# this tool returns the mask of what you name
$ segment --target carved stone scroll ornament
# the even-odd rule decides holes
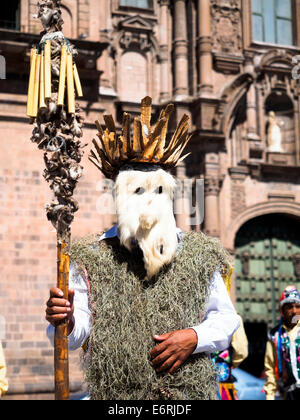
[[[137,49],[141,51],[146,52],[150,50],[152,46],[152,44],[148,34],[146,34],[135,32],[131,32],[125,31],[120,40],[120,46],[124,49],[131,49],[129,48]]]
[[[145,19],[137,15],[138,16],[131,16],[131,17],[119,20],[118,25],[117,23],[119,36],[118,35],[119,45],[123,50],[127,50],[131,49],[140,51],[144,53],[148,52],[152,49],[158,51],[158,44],[154,37],[153,28],[151,24]]]
[[[211,176],[207,176],[204,181],[204,187],[205,195],[208,196],[213,195],[218,196],[219,194],[222,183],[222,179],[221,179],[218,177]]]
[[[213,30],[212,34],[212,38],[214,41],[213,50],[219,52],[223,52],[235,54],[242,52],[242,45],[241,30],[242,26],[241,19],[241,7],[240,0],[213,0],[211,3],[212,25]]]

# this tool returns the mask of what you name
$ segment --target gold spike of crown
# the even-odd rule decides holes
[[[90,161],[108,178],[113,179],[118,173],[121,167],[126,164],[136,163],[159,164],[164,169],[171,169],[180,163],[187,155],[180,158],[183,151],[191,137],[188,134],[188,125],[189,117],[185,113],[179,123],[167,147],[166,144],[166,139],[169,121],[171,115],[174,110],[174,105],[170,104],[162,111],[158,120],[152,131],[150,123],[151,122],[152,100],[150,97],[145,97],[141,103],[141,116],[134,118],[133,125],[133,135],[131,135],[131,116],[127,113],[123,113],[122,134],[117,136],[115,124],[112,115],[105,115],[104,118],[106,128],[104,132],[98,120],[96,123],[99,140],[93,140],[94,147],[89,156]]]

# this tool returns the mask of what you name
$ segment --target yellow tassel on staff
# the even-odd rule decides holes
[[[36,48],[32,48],[31,50],[30,59],[30,67],[32,63],[32,61],[33,55],[37,53],[37,49]]]
[[[75,113],[75,91],[74,87],[73,66],[73,59],[72,54],[68,53],[67,56],[67,78],[68,98],[68,111],[71,115]]]
[[[65,87],[66,79],[67,59],[67,46],[63,44],[61,52],[61,57],[60,76],[59,81],[58,98],[57,105],[62,106],[64,105]]]
[[[45,102],[45,93],[44,74],[44,51],[41,56],[40,73],[40,108],[42,109],[46,109],[47,107],[46,103]]]
[[[28,92],[27,111],[27,116],[32,117],[33,100],[34,96],[34,84],[35,78],[36,60],[37,50],[32,48],[31,53],[31,57],[30,62],[31,60],[30,72],[29,83]]]
[[[45,99],[51,99],[51,41],[47,40],[45,46],[45,64],[44,62],[45,71],[44,75],[45,81]]]
[[[76,64],[74,62],[74,79],[77,92],[78,97],[83,97],[83,93],[81,84],[80,79],[77,68]]]
[[[39,53],[36,57],[36,67],[35,71],[34,88],[34,95],[32,111],[32,117],[37,117],[38,112],[39,98],[39,94],[40,76],[40,72],[41,56]]]

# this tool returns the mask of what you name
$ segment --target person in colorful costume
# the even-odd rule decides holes
[[[266,346],[265,363],[265,370],[266,376],[265,391],[267,400],[274,400],[276,395],[277,389],[282,400],[300,400],[300,296],[299,292],[295,286],[288,286],[282,294],[280,304],[282,317],[279,325],[272,329],[269,334],[269,339]]]
[[[240,316],[240,326],[233,336],[230,347],[224,351],[213,353],[213,360],[216,366],[217,372],[217,380],[219,384],[219,400],[238,400],[238,396],[234,384],[237,381],[233,374],[233,370],[239,366],[248,356],[248,340],[246,335],[242,318]]]
[[[106,131],[98,124],[100,143],[94,141],[95,148],[90,159],[107,177],[115,180],[115,193],[117,224],[106,233],[83,238],[73,244],[71,252],[70,293],[68,302],[63,299],[58,288],[51,289],[45,317],[50,323],[47,333],[53,343],[54,324],[68,315],[69,323],[69,349],[74,350],[84,345],[86,349],[85,378],[91,400],[170,400],[217,399],[216,371],[208,354],[228,348],[235,330],[239,327],[239,319],[230,299],[222,276],[230,274],[230,258],[218,240],[196,232],[183,232],[177,228],[173,211],[174,178],[166,171],[179,162],[179,157],[188,140],[188,116],[183,117],[167,147],[165,143],[169,118],[174,108],[171,104],[161,114],[153,132],[150,125],[151,113],[151,97],[143,98],[141,118],[134,118],[133,139],[130,128],[131,118],[124,113],[122,136],[117,138],[114,122],[110,116],[105,117]]]

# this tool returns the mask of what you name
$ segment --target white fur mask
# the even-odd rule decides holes
[[[120,172],[116,180],[116,207],[121,244],[125,246],[128,250],[131,250],[134,242],[137,241],[144,255],[144,262],[147,273],[147,277],[150,278],[157,274],[162,267],[171,262],[175,255],[177,247],[177,243],[176,224],[173,212],[173,196],[176,185],[174,178],[162,169],[155,171],[147,172],[131,170]]]

